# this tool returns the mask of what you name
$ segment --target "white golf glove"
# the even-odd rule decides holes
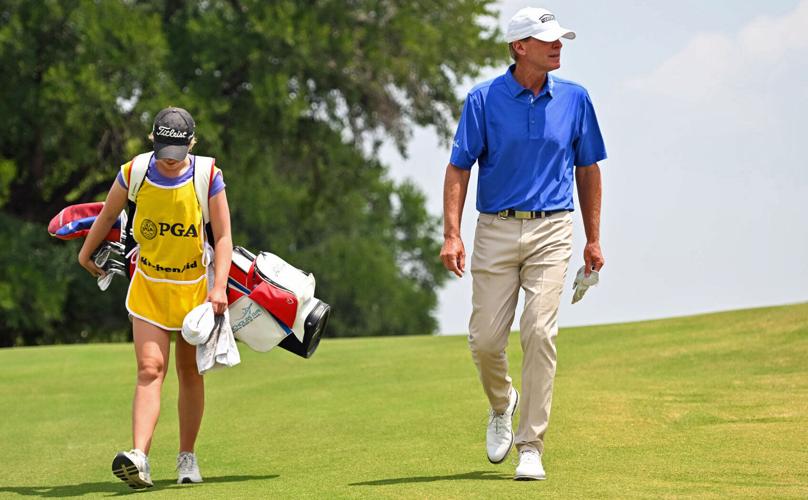
[[[573,304],[580,301],[589,287],[592,286],[597,285],[599,281],[599,275],[597,271],[591,270],[589,277],[585,276],[585,266],[582,266],[578,271],[573,286],[574,293],[572,300]]]

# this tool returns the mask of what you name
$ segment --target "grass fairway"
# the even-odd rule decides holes
[[[205,484],[175,486],[174,463],[177,443],[176,378],[172,371],[164,388],[163,411],[150,456],[156,487],[143,494],[151,498],[515,498],[531,495],[553,498],[808,498],[808,304],[630,324],[563,329],[558,337],[559,365],[545,463],[549,479],[543,482],[513,482],[515,452],[500,466],[487,463],[484,447],[486,405],[464,337],[419,337],[325,340],[312,360],[304,360],[279,349],[261,355],[241,346],[242,365],[207,375],[207,411],[197,449]],[[109,471],[116,450],[130,447],[130,407],[134,381],[134,355],[131,346],[110,344],[0,350],[0,497],[103,497],[130,493]],[[521,355],[517,334],[512,336],[509,352],[517,388]]]

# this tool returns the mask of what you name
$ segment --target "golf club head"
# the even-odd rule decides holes
[[[96,266],[103,268],[107,262],[112,251],[111,247],[105,243],[100,246],[94,253],[91,257]]]
[[[110,248],[112,253],[117,254],[115,255],[123,256],[125,251],[125,246],[123,243],[111,241],[106,242],[106,243]]]
[[[105,241],[98,247],[91,257],[94,263],[99,267],[104,268],[104,267],[111,255],[123,257],[124,250],[125,246],[118,242]]]
[[[107,264],[104,268],[105,271],[110,272],[114,272],[120,274],[124,276],[126,275],[126,267],[124,263],[113,259],[110,259]]]
[[[97,277],[97,285],[101,291],[106,291],[111,283],[111,282],[114,277],[115,273],[108,272],[102,276]]]
[[[114,260],[108,260],[104,268],[105,274],[97,278],[97,285],[101,291],[106,291],[111,283],[115,275],[126,276],[126,273],[122,263]]]

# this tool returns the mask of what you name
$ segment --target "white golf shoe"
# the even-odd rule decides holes
[[[520,452],[519,464],[516,469],[514,479],[517,480],[543,480],[547,478],[541,460],[541,455],[535,450],[531,449],[527,449]]]
[[[496,464],[501,463],[506,457],[510,451],[513,445],[514,439],[512,428],[512,418],[515,413],[518,406],[519,395],[515,388],[511,388],[508,406],[504,413],[498,414],[493,409],[489,410],[489,421],[487,426],[486,439],[487,456],[490,462]]]
[[[195,454],[191,452],[180,452],[177,458],[177,464],[176,468],[178,473],[178,477],[177,484],[198,483],[203,481],[200,473]]]
[[[112,461],[112,471],[114,475],[123,481],[132,489],[142,489],[154,486],[150,476],[150,467],[147,456],[140,449],[133,449],[127,452],[119,452]]]

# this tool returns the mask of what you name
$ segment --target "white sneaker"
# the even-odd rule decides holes
[[[519,480],[543,480],[547,478],[541,460],[541,455],[535,450],[531,449],[527,449],[520,452],[519,464],[516,469],[514,479]]]
[[[140,449],[133,449],[127,452],[119,452],[112,461],[112,471],[114,475],[123,481],[132,489],[142,489],[154,486],[150,476],[150,467],[147,456]]]
[[[177,464],[176,469],[178,472],[178,477],[177,484],[200,483],[203,481],[200,473],[195,454],[191,452],[180,452],[177,458]]]
[[[486,445],[488,458],[491,463],[497,464],[502,462],[506,457],[510,451],[513,445],[514,439],[512,428],[512,418],[518,406],[518,393],[515,388],[511,388],[508,406],[503,414],[498,414],[492,410],[489,411],[489,420],[486,435]]]

